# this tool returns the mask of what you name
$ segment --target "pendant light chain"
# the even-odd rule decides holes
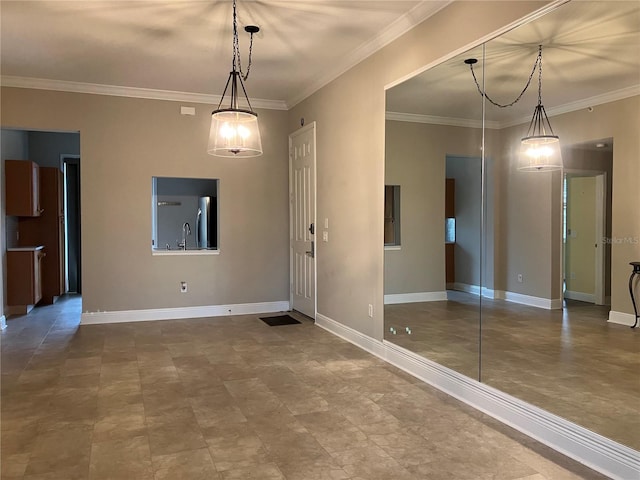
[[[541,90],[542,92],[542,45],[539,45],[539,50],[537,62],[538,63],[539,77],[538,99],[538,105],[541,105],[542,103]]]
[[[233,0],[233,70],[236,71],[236,67],[245,82],[247,80],[250,72],[252,61],[253,32],[250,32],[250,40],[248,64],[246,74],[242,70],[241,63],[241,59],[239,45],[239,40],[237,28],[236,0]]]
[[[537,58],[527,82],[523,89],[516,99],[507,104],[500,104],[489,97],[487,93],[482,90],[476,77],[473,67],[473,63],[469,63],[470,69],[479,94],[484,97],[492,104],[500,108],[506,108],[515,105],[522,97],[529,87],[533,77],[537,68],[539,69],[539,82],[538,103],[541,104],[541,94],[542,72],[542,45],[539,45],[539,50]]]

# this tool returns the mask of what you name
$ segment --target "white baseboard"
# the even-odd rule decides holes
[[[633,326],[635,322],[635,318],[634,314],[627,313],[615,311],[610,311],[609,314],[608,322],[618,324],[629,326]]]
[[[494,298],[501,299],[515,303],[551,310],[562,309],[563,307],[563,299],[559,298],[555,299],[549,299],[540,297],[536,297],[507,291],[500,291],[496,290]]]
[[[99,324],[133,322],[178,319],[210,317],[280,312],[290,310],[290,305],[288,301],[269,302],[244,304],[201,306],[170,308],[101,312],[93,312],[81,313],[81,324]]]
[[[453,290],[461,291],[475,295],[480,295],[480,291],[482,291],[482,296],[486,298],[495,298],[495,290],[484,287],[481,289],[479,285],[468,284],[457,282],[455,282],[452,287]]]
[[[568,290],[564,292],[564,297],[568,299],[585,302],[595,304],[595,294],[589,294],[581,292],[569,291]]]
[[[633,478],[640,478],[640,456],[639,452],[609,439],[482,383],[476,381],[391,343],[376,340],[318,313],[316,324],[322,328],[352,343],[429,384],[539,441],[544,444],[577,461],[614,479],[627,480]]]
[[[0,330],[4,330],[7,326],[6,322],[6,318],[5,315],[0,315]]]
[[[433,292],[421,292],[398,294],[384,294],[384,304],[387,305],[394,304],[415,303],[420,302],[443,301],[447,301],[447,295],[446,291],[437,291]]]

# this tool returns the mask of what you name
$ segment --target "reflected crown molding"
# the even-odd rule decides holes
[[[551,117],[580,110],[640,95],[640,84],[639,84],[587,98],[562,105],[546,109],[547,115]],[[511,121],[501,122],[500,128],[504,128],[518,125],[530,122],[530,115],[528,116],[519,118]]]
[[[386,111],[385,116],[386,120],[409,122],[450,126],[474,128],[482,128],[482,121],[480,120],[469,119],[416,114]],[[501,128],[498,122],[488,122],[486,124],[487,128],[497,129]]]
[[[547,109],[547,113],[549,117],[572,112],[640,95],[640,85],[636,85],[625,88]],[[387,111],[385,115],[386,120],[398,121],[460,127],[481,128],[483,124],[481,120],[428,115]],[[507,121],[486,121],[486,127],[490,129],[500,129],[528,123],[531,116],[527,116]]]
[[[132,87],[119,86],[37,78],[2,75],[0,79],[0,85],[7,87],[22,88],[102,95],[172,101],[215,105],[219,104],[221,96],[206,94]],[[282,110],[288,110],[285,101],[277,100],[252,99],[252,106],[259,109]]]

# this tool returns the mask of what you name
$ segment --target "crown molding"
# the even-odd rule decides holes
[[[301,92],[286,101],[288,109],[293,107],[343,74],[365,59],[373,54],[450,4],[454,0],[427,0],[420,2],[412,9],[387,26],[381,33],[374,38],[364,43],[338,61],[333,69],[315,81]]]
[[[640,84],[628,87],[587,98],[547,109],[546,110],[548,117],[551,117],[580,110],[640,95]],[[499,122],[501,128],[506,128],[530,122],[531,115],[504,122]]]
[[[580,110],[640,95],[640,85],[636,85],[628,87],[592,97],[565,104],[546,110],[549,117],[555,116]],[[481,128],[482,124],[481,120],[415,114],[387,111],[385,115],[386,120],[390,120],[417,123],[474,128]],[[523,124],[527,123],[531,120],[531,116],[528,116],[502,122],[496,121],[486,121],[486,127],[490,129],[501,129]]]
[[[400,121],[405,122],[431,124],[438,125],[473,128],[482,128],[482,120],[434,116],[429,115],[415,114],[396,112],[392,112],[386,111],[385,116],[386,120]],[[487,121],[486,124],[487,128],[496,129],[500,128],[499,122]]]
[[[7,87],[22,88],[102,95],[182,102],[216,105],[220,103],[221,95],[214,95],[133,87],[128,87],[57,80],[3,75],[0,79],[0,86]],[[275,100],[252,99],[252,107],[259,109],[282,110],[288,110],[285,101]]]

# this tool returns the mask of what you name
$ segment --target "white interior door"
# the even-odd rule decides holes
[[[315,141],[315,122],[302,128],[290,135],[289,140],[290,175],[289,185],[290,197],[290,231],[291,269],[290,273],[291,285],[291,305],[293,309],[315,319],[316,307],[316,297],[315,212],[315,166],[316,162]]]

